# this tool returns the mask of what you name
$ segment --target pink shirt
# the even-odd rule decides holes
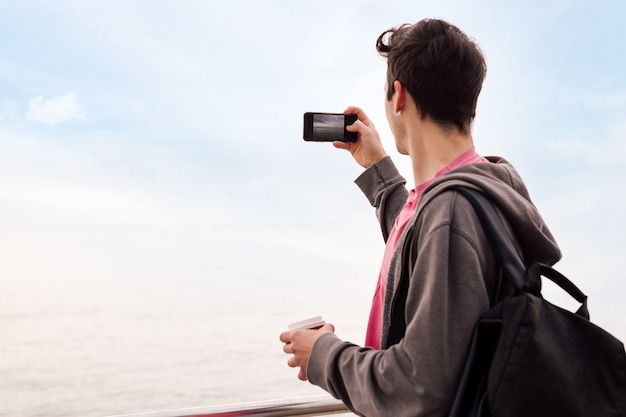
[[[390,266],[391,259],[400,237],[406,225],[415,212],[420,197],[424,190],[437,178],[449,171],[467,164],[488,161],[476,153],[475,149],[472,148],[458,157],[448,165],[436,173],[433,178],[420,184],[414,189],[410,191],[407,201],[398,216],[387,240],[384,255],[376,289],[373,299],[366,335],[365,345],[376,349],[380,349],[381,343],[383,310],[386,284]]]

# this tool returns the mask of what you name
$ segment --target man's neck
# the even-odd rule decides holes
[[[408,151],[411,159],[415,183],[416,186],[433,178],[439,171],[447,166],[462,154],[473,148],[473,141],[471,133],[462,134],[457,129],[445,129],[438,125],[430,121],[424,121],[416,132],[410,132],[414,134],[410,137],[408,143]]]

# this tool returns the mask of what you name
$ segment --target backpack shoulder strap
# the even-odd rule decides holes
[[[504,275],[513,287],[515,293],[525,292],[527,291],[539,294],[540,290],[540,282],[533,282],[533,288],[530,287],[526,274],[526,268],[513,243],[513,239],[509,235],[496,209],[493,204],[483,193],[471,188],[459,186],[455,186],[451,188],[460,192],[472,205],[479,219],[489,241],[495,257]]]
[[[464,187],[456,186],[454,188],[464,195],[472,205],[478,216],[485,230],[495,256],[504,275],[513,286],[516,295],[525,291],[541,297],[541,276],[545,277],[553,282],[581,304],[576,314],[589,321],[589,313],[587,305],[587,296],[572,282],[563,275],[551,267],[540,263],[534,263],[527,268],[518,254],[509,235],[492,202],[482,193],[476,190]]]

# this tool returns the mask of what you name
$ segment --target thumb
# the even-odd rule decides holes
[[[360,130],[360,126],[366,126],[360,120],[356,120],[355,122],[351,124],[346,126],[346,130],[350,132],[357,132]]]
[[[333,324],[329,323],[324,324],[319,330],[325,333],[333,333],[335,332],[335,328]]]

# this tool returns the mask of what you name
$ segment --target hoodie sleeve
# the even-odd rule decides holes
[[[384,240],[386,241],[397,217],[405,203],[409,193],[405,187],[406,181],[400,174],[389,156],[387,156],[364,171],[355,181],[357,185],[362,191],[368,199],[371,205],[376,208],[376,212],[380,225]]]
[[[444,193],[422,213],[417,241],[418,256],[410,277],[405,313],[406,331],[400,342],[383,350],[364,348],[342,341],[333,334],[321,336],[314,346],[308,365],[309,380],[339,398],[356,414],[369,416],[444,416],[448,413],[466,355],[467,348],[475,322],[489,307],[489,298],[484,277],[495,273],[495,264],[492,256],[485,256],[486,239],[467,201],[459,202],[456,193]]]

